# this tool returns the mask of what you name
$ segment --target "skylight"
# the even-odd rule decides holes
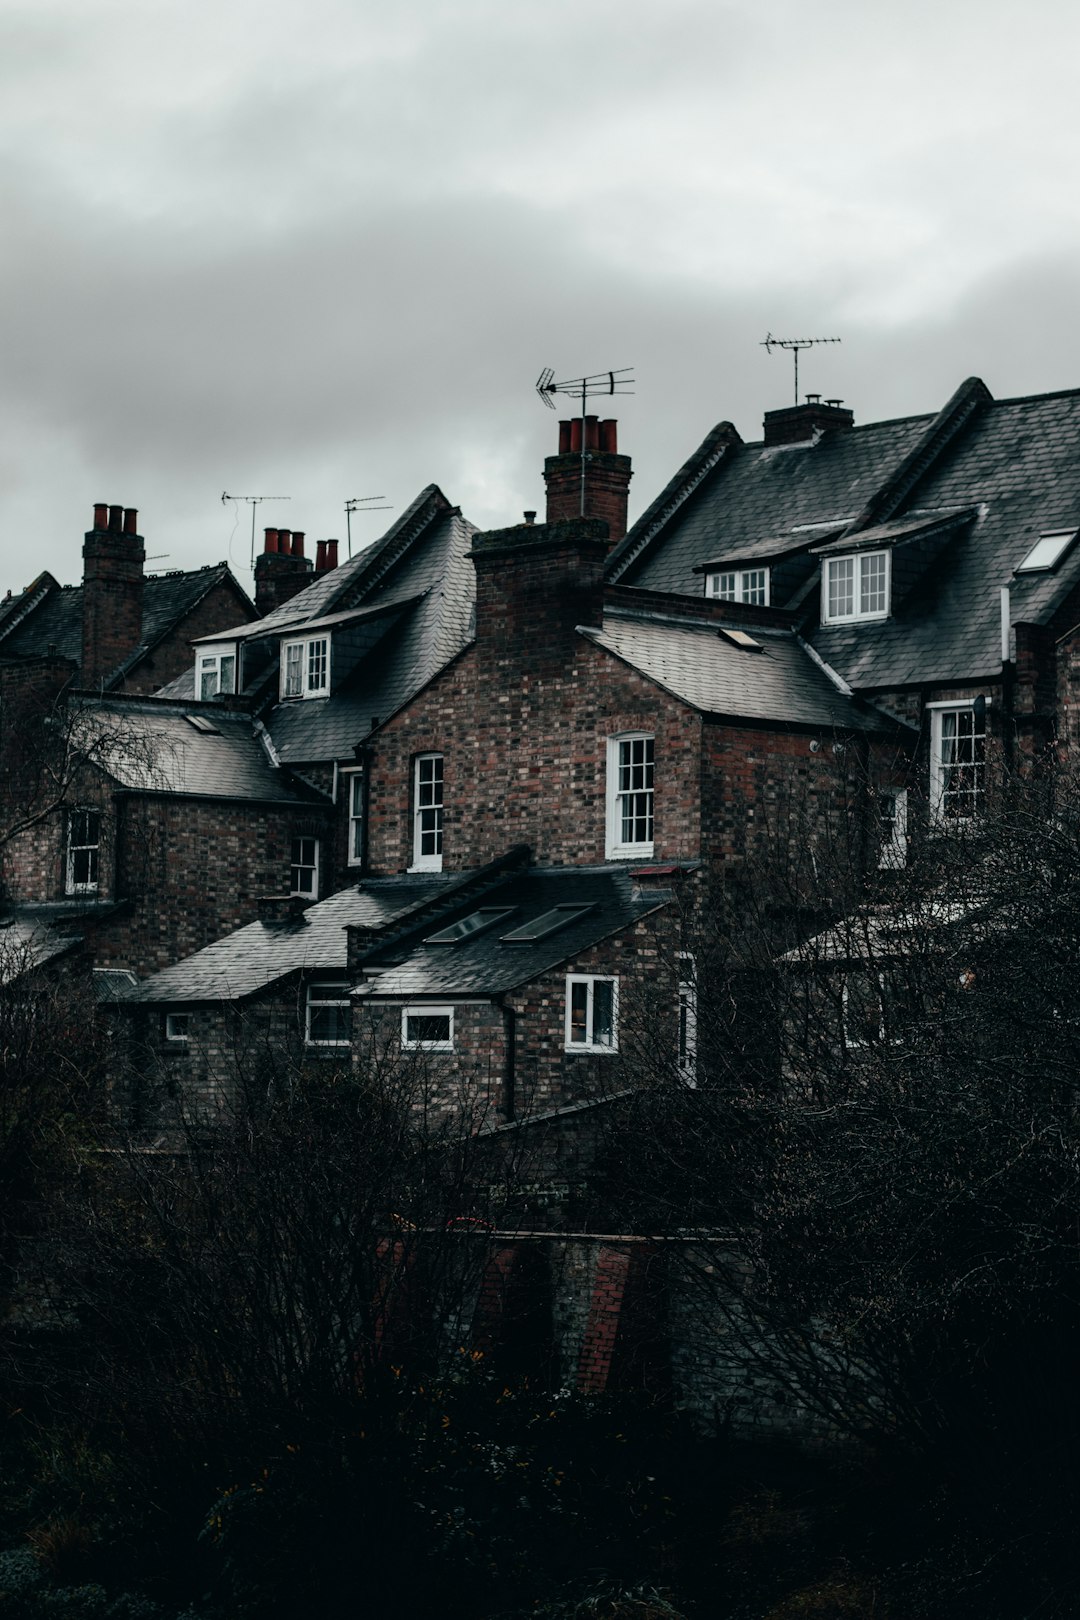
[[[722,627],[719,630],[719,635],[725,638],[736,646],[744,650],[758,652],[763,651],[762,643],[752,636],[741,630]]]
[[[186,713],[184,718],[199,732],[210,735],[221,735],[219,728],[203,714]]]
[[[592,909],[592,904],[563,904],[540,915],[507,934],[501,936],[502,942],[535,942],[564,927]]]
[[[433,944],[454,944],[474,936],[502,921],[514,912],[515,907],[492,907],[480,909],[458,920],[425,939],[425,943]]]
[[[1078,532],[1075,528],[1043,534],[1018,566],[1016,572],[1039,571],[1048,571],[1056,565]]]

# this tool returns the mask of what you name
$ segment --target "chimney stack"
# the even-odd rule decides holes
[[[93,528],[85,534],[83,552],[82,633],[81,684],[93,688],[101,687],[142,643],[143,576],[145,549],[142,537],[136,532],[137,509],[95,502],[93,510]]]
[[[471,553],[476,572],[476,643],[481,660],[494,660],[497,667],[507,670],[565,665],[577,645],[576,626],[601,624],[604,562],[609,548],[606,526],[602,521],[573,519],[559,523],[535,524],[527,521],[512,528],[475,535]]]
[[[264,551],[255,561],[255,603],[260,615],[264,616],[291,599],[312,580],[312,564],[305,559],[303,548],[304,532],[267,527],[264,531]]]
[[[630,458],[617,452],[617,420],[587,416],[559,422],[558,453],[545,459],[544,475],[547,491],[546,522],[551,524],[581,517],[600,520],[607,523],[611,546],[617,544],[626,534],[629,484],[632,474]]]
[[[848,431],[853,427],[854,419],[852,410],[843,408],[840,400],[822,401],[819,394],[807,394],[805,403],[765,413],[763,433],[765,447],[771,447],[811,442],[827,430]]]

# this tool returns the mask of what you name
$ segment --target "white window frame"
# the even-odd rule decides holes
[[[410,871],[441,871],[443,866],[443,826],[445,802],[445,756],[437,751],[415,755],[412,772],[412,839],[413,859]],[[433,773],[425,778],[425,767],[436,760],[439,765],[437,780]],[[434,847],[425,851],[424,844],[429,841]]]
[[[298,834],[292,837],[290,843],[290,882],[289,893],[317,900],[319,895],[321,856],[321,841],[318,837]],[[305,886],[298,881],[300,874],[311,872],[311,886]],[[303,859],[304,853],[303,845],[311,845],[311,860]],[[298,859],[296,847],[301,845]]]
[[[195,695],[199,701],[206,701],[219,694],[232,695],[237,689],[237,649],[235,643],[218,645],[213,651],[199,652],[197,659]],[[209,690],[204,690],[204,684],[209,685]],[[224,670],[223,665],[230,666]]]
[[[891,550],[851,552],[825,557],[822,571],[821,592],[821,618],[823,624],[843,624],[881,620],[891,616]],[[884,605],[881,609],[865,610],[861,606],[865,572],[868,562],[884,559]],[[829,603],[831,581],[835,570],[849,563],[853,565],[852,572],[852,612],[830,612]]]
[[[875,974],[869,971],[863,971],[859,976],[867,982],[867,989],[871,980],[876,978],[878,1001],[878,1026],[876,1042],[853,1036],[849,1027],[850,987],[850,975],[845,976],[842,987],[842,1029],[843,1043],[846,1050],[851,1051],[864,1050],[874,1044],[886,1044],[885,993],[885,976],[883,972]]]
[[[564,1044],[566,1052],[608,1055],[618,1051],[619,978],[607,975],[569,974],[566,979]],[[595,1040],[595,986],[601,983],[611,986],[611,1043]],[[576,986],[585,986],[585,1040],[574,1040],[573,1013],[574,990]]]
[[[364,857],[365,809],[364,799],[365,787],[365,773],[361,770],[342,772],[345,782],[347,817],[347,864],[353,867],[362,866]]]
[[[679,952],[677,956],[678,974],[678,999],[677,1064],[679,1077],[686,1086],[694,1089],[698,1083],[698,1034],[696,964],[691,952]]]
[[[608,859],[633,858],[640,859],[653,857],[655,836],[633,842],[625,842],[622,837],[624,828],[623,801],[631,797],[647,796],[647,808],[644,816],[650,832],[655,834],[655,734],[646,732],[621,733],[607,740],[606,805],[606,855]],[[621,786],[623,770],[637,771],[644,768],[647,774],[648,787]],[[637,743],[648,743],[650,758],[638,762],[633,759],[633,745]],[[624,762],[623,748],[631,749],[631,757]],[[641,815],[636,811],[631,819],[640,821]]]
[[[947,700],[926,704],[931,717],[929,774],[930,778],[930,820],[937,827],[969,824],[979,819],[986,790],[986,775],[988,767],[987,746],[989,739],[988,715],[991,708],[991,698],[985,697],[984,730],[980,733],[974,733],[975,699]],[[946,806],[947,774],[954,767],[945,763],[942,756],[943,736],[943,716],[960,712],[972,713],[973,740],[981,740],[983,744],[981,760],[973,760],[970,768],[981,770],[981,778],[976,789],[976,805],[973,815],[948,815]]]
[[[301,639],[290,639],[282,643],[280,657],[280,698],[285,700],[325,697],[330,693],[331,637],[327,634]]]
[[[705,577],[705,596],[710,599],[730,601],[755,606],[769,606],[771,602],[771,572],[768,566],[711,570]]]
[[[305,1045],[309,1047],[342,1049],[350,1046],[350,1039],[347,1024],[344,1036],[329,1038],[314,1036],[312,1032],[312,1010],[326,1007],[343,1008],[347,1011],[350,1007],[348,980],[334,980],[308,981],[305,994]]]
[[[190,1039],[190,1025],[192,1016],[189,1011],[179,1013],[166,1013],[164,1021],[164,1039],[171,1046],[188,1046]]]
[[[68,812],[65,860],[65,893],[70,894],[96,894],[99,890],[100,882],[101,832],[101,810],[94,806],[75,806]],[[78,844],[74,841],[76,817],[93,817],[96,836]],[[88,874],[85,880],[77,880],[75,873],[75,855],[84,852],[88,854],[87,870]]]
[[[906,789],[878,789],[880,839],[878,865],[879,870],[898,870],[907,866],[908,793]],[[888,822],[881,813],[885,800],[893,800],[894,814]]]
[[[454,1051],[454,1007],[450,1005],[432,1005],[416,1003],[401,1007],[401,1046],[403,1050],[416,1051]],[[409,1037],[409,1019],[425,1017],[445,1017],[448,1021],[448,1032],[445,1039],[414,1039]]]

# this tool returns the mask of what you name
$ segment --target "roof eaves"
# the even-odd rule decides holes
[[[715,426],[698,448],[612,551],[607,560],[605,572],[609,580],[616,581],[652,546],[667,524],[714,469],[720,465],[732,449],[742,446],[743,441],[732,423],[724,421]]]

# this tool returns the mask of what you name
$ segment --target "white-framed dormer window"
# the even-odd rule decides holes
[[[891,570],[890,552],[881,550],[825,558],[822,582],[822,619],[825,624],[886,618],[889,614]]]
[[[305,1012],[305,1044],[310,1046],[339,1047],[349,1046],[349,986],[345,980],[312,982],[307,986]]]
[[[606,851],[608,858],[634,857],[647,858],[652,857],[654,841],[654,736],[641,733],[610,738],[607,747],[607,808]]]
[[[907,790],[895,789],[878,792],[877,798],[880,836],[878,866],[881,870],[897,870],[905,867],[907,862]]]
[[[932,820],[939,825],[954,824],[977,819],[984,809],[987,777],[987,738],[986,715],[990,699],[930,704],[930,811]]]
[[[413,860],[411,870],[440,871],[443,863],[444,760],[441,754],[430,753],[417,756],[414,761],[413,778]]]
[[[454,1010],[452,1006],[425,1006],[406,1007],[402,1008],[401,1041],[402,1048],[408,1050],[439,1051],[451,1051],[454,1047]]]
[[[757,606],[768,606],[770,599],[769,569],[764,567],[712,571],[705,576],[705,593],[707,597]]]
[[[216,646],[213,650],[199,652],[197,660],[197,673],[196,694],[201,702],[220,694],[233,694],[236,689],[236,644]]]
[[[569,1052],[611,1053],[617,1050],[618,993],[618,978],[587,975],[568,975],[566,982],[565,1049]]]
[[[99,864],[101,833],[101,816],[98,810],[91,808],[75,808],[70,811],[68,817],[65,886],[67,894],[97,893],[99,886]]]
[[[364,851],[364,777],[362,772],[352,772],[345,776],[347,805],[347,861],[350,866],[358,866],[363,863]]]
[[[290,893],[317,898],[319,889],[320,842],[316,837],[298,836],[291,839],[290,854]]]
[[[282,699],[326,696],[329,690],[330,636],[323,636],[284,642],[281,649],[281,695]]]

